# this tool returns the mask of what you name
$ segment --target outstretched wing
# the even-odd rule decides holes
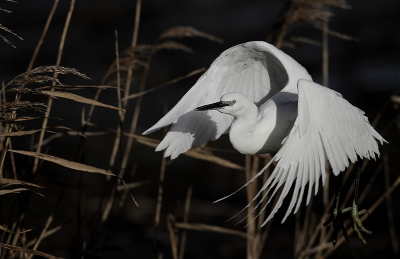
[[[285,87],[289,80],[287,70],[292,71],[291,66],[295,66],[307,74],[304,68],[284,53],[273,46],[264,42],[249,42],[231,48],[222,53],[189,91],[184,96],[173,109],[143,134],[148,134],[174,123],[167,135],[155,150],[159,151],[168,147],[165,154],[173,159],[193,146],[198,146],[209,140],[218,139],[222,134],[227,133],[233,120],[232,116],[213,111],[192,112],[195,107],[219,101],[222,95],[229,92],[241,92],[259,106],[268,99]]]
[[[295,206],[294,214],[296,213],[302,201],[305,192],[307,192],[307,206],[310,200],[313,185],[315,182],[315,195],[318,190],[319,178],[322,177],[322,185],[325,181],[325,165],[328,160],[335,176],[349,166],[349,160],[354,163],[357,159],[357,155],[363,158],[375,158],[375,154],[379,156],[377,140],[382,144],[386,141],[372,128],[363,112],[349,103],[338,93],[309,80],[301,79],[298,83],[298,116],[291,131],[284,141],[283,146],[268,164],[250,181],[246,185],[262,174],[265,169],[274,161],[279,161],[270,177],[256,196],[252,202],[266,189],[270,190],[274,189],[273,193],[267,204],[282,185],[283,189],[277,203],[268,217],[263,224],[264,225],[270,220],[281,206],[291,187],[295,183],[293,195],[288,209],[282,221],[284,222]],[[304,189],[309,182],[308,191]],[[258,202],[257,207],[262,203]]]

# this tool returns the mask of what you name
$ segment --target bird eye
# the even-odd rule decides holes
[[[236,100],[234,100],[233,99],[232,104],[235,104],[236,102]]]

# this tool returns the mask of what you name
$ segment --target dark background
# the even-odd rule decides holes
[[[153,152],[151,148],[135,143],[129,167],[137,164],[137,173],[126,181],[148,180],[149,184],[133,192],[141,207],[137,208],[129,200],[120,212],[112,214],[104,243],[108,248],[101,254],[105,258],[149,258],[162,251],[165,258],[171,258],[168,234],[165,225],[166,214],[173,214],[181,221],[186,191],[189,185],[193,185],[193,197],[189,221],[239,229],[243,226],[224,221],[247,204],[244,192],[224,202],[212,205],[213,201],[235,190],[245,182],[242,172],[220,168],[182,155],[167,167],[160,229],[157,234],[159,242],[155,251],[153,247],[154,231],[153,227],[161,154]],[[138,44],[153,44],[164,31],[174,26],[189,26],[224,39],[224,44],[196,38],[178,40],[193,49],[193,53],[178,51],[161,51],[154,56],[146,88],[153,87],[202,67],[208,67],[221,52],[234,45],[252,40],[265,40],[284,5],[284,1],[204,1],[199,0],[181,1],[143,0],[142,5]],[[353,8],[349,10],[332,8],[335,14],[330,23],[332,30],[359,38],[359,42],[347,41],[333,37],[329,37],[329,87],[342,93],[345,98],[358,107],[372,120],[389,97],[399,89],[400,76],[399,51],[400,40],[399,27],[400,1],[369,0],[365,1],[347,1]],[[61,65],[76,68],[93,79],[89,81],[70,75],[58,77],[65,84],[100,84],[102,78],[115,57],[114,42],[114,30],[118,30],[120,51],[130,46],[132,37],[136,1],[77,0],[65,44]],[[26,219],[26,228],[33,228],[32,236],[37,235],[60,194],[60,184],[72,184],[55,213],[54,226],[61,224],[65,227],[52,238],[44,240],[38,249],[56,255],[70,257],[74,255],[75,235],[75,210],[78,194],[73,185],[77,183],[78,174],[59,167],[52,167],[45,163],[34,183],[47,187],[42,193],[48,197],[32,196]],[[12,14],[1,12],[0,23],[22,37],[23,41],[1,32],[11,40],[16,49],[0,41],[0,77],[5,83],[25,71],[41,34],[53,1],[48,0],[20,1],[16,4],[2,1],[2,8],[12,10]],[[185,258],[244,258],[246,245],[242,238],[204,232],[189,232]],[[345,244],[331,257],[359,258],[394,257],[389,237],[386,214],[377,217],[375,213],[364,223],[375,232],[366,238],[371,245],[365,247],[352,235],[350,244]],[[196,76],[144,96],[136,134],[139,134],[157,122],[164,112],[164,106],[171,108],[197,80]],[[294,216],[290,217],[284,225],[277,224],[282,215],[278,214],[261,258],[293,257]],[[70,2],[61,0],[34,66],[55,64],[60,39]],[[94,230],[91,225],[101,191],[113,189],[102,177],[83,174],[85,187],[82,238],[87,241]],[[287,48],[282,49],[307,69],[317,83],[322,83],[322,51],[320,47],[299,43],[295,49]],[[87,138],[85,163],[102,168],[107,168],[114,136]],[[83,105],[64,100],[56,100],[51,116],[64,118],[63,124],[80,132],[80,115]],[[67,137],[51,144],[47,153],[73,160],[79,142],[79,138]],[[115,128],[118,120],[116,112],[99,107],[92,120],[106,127]],[[320,41],[323,33],[307,24],[299,24],[291,29],[289,36],[303,36]],[[100,96],[100,101],[116,106],[116,95],[114,90]],[[374,195],[379,196],[384,192],[383,181],[380,176],[376,188],[371,190],[371,206]],[[376,128],[381,131],[394,115],[390,108]],[[237,154],[220,154],[231,161],[244,164],[244,157]],[[385,136],[391,144],[390,152],[398,151],[398,137]],[[391,158],[393,180],[398,174],[397,157]],[[229,140],[225,137],[217,143],[209,145],[230,148]],[[17,142],[15,148],[26,148],[30,139]],[[84,90],[82,94],[92,99],[96,90]],[[139,75],[133,81],[132,92],[137,92]],[[132,117],[134,102],[127,109],[127,119]],[[160,131],[149,137],[161,139],[164,133]],[[393,192],[394,206],[398,201],[398,192]],[[60,121],[50,121],[50,125],[60,125]],[[314,199],[316,204],[320,203],[321,195]],[[395,215],[400,215],[395,205]],[[385,210],[383,203],[379,209]]]

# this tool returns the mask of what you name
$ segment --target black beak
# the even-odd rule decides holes
[[[213,110],[217,110],[222,108],[226,106],[228,106],[231,104],[224,102],[218,102],[214,103],[198,107],[193,110],[198,111]]]

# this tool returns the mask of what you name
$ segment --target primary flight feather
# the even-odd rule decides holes
[[[278,162],[272,174],[253,200],[262,195],[262,190],[269,189],[262,199],[272,190],[274,195],[278,189],[283,186],[282,192],[275,206],[264,224],[268,222],[281,206],[284,199],[294,183],[294,192],[283,222],[292,211],[296,213],[306,192],[307,194],[306,204],[310,201],[313,183],[317,194],[320,177],[325,183],[325,165],[328,160],[336,176],[359,157],[369,159],[379,155],[377,140],[382,144],[385,140],[372,128],[363,112],[346,101],[339,93],[313,82],[306,69],[285,53],[266,42],[257,41],[237,45],[223,52],[178,103],[174,108],[143,134],[148,134],[171,124],[170,130],[158,146],[156,152],[167,148],[165,155],[173,159],[195,146],[199,146],[209,140],[216,140],[223,134],[229,134],[230,140],[235,149],[244,154],[272,153],[277,152],[270,162],[251,180],[246,185],[260,175],[274,161]],[[308,191],[304,188],[309,182]]]

